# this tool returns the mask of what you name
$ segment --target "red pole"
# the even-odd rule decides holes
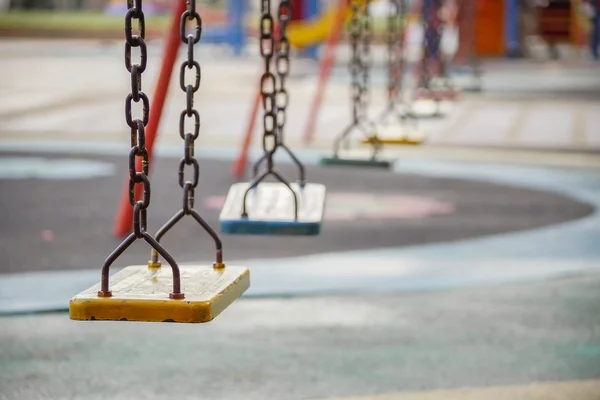
[[[252,134],[254,130],[256,121],[256,117],[262,97],[260,89],[259,89],[255,97],[253,105],[251,110],[247,128],[243,140],[239,155],[234,161],[232,167],[232,174],[234,178],[239,179],[244,174],[247,164],[249,150],[252,140]]]
[[[153,146],[162,114],[162,112],[168,90],[173,68],[180,45],[180,16],[186,9],[186,2],[182,0],[177,0],[173,6],[172,16],[172,20],[165,43],[164,51],[160,73],[155,89],[150,110],[150,116],[148,125],[146,128],[146,147],[148,151],[149,162],[151,161],[153,153]],[[128,185],[129,179],[127,176],[127,180],[119,207],[114,226],[114,234],[118,237],[122,237],[131,232],[132,227],[133,209],[129,202],[128,191]],[[135,195],[137,200],[141,197],[142,185],[136,185]],[[141,160],[139,157],[136,164],[137,171],[141,170]]]
[[[334,22],[331,33],[328,39],[327,44],[326,52],[320,67],[318,87],[314,100],[312,104],[303,138],[305,144],[311,143],[313,138],[317,117],[331,69],[333,65],[335,53],[335,49],[340,39],[347,8],[347,0],[340,0],[338,7],[338,13]]]

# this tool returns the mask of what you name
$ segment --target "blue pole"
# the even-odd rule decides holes
[[[237,56],[241,55],[244,48],[246,39],[244,19],[247,12],[247,0],[228,0],[227,13],[227,29],[229,38],[228,42],[233,49],[234,54]]]
[[[519,57],[521,54],[519,42],[519,26],[518,19],[519,11],[518,0],[505,0],[505,24],[504,28],[505,34],[505,43],[506,55],[509,57]]]
[[[303,13],[305,21],[306,20],[312,19],[317,17],[319,13],[319,0],[304,0],[303,5],[304,3],[304,8]],[[306,57],[314,59],[318,59],[318,46],[315,45],[307,48],[303,53]]]

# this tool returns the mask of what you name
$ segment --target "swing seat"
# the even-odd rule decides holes
[[[320,234],[321,226],[325,208],[326,188],[323,184],[307,183],[302,186],[297,183],[290,183],[290,187],[295,191],[298,202],[298,218],[294,219],[294,196],[290,190],[285,184],[278,182],[261,182],[249,191],[246,200],[246,207],[247,217],[242,216],[244,195],[249,187],[249,182],[233,184],[229,192],[220,216],[220,232],[227,234],[272,235],[301,235],[308,236]]]
[[[363,152],[347,151],[340,151],[337,156],[335,155],[323,157],[320,159],[319,164],[323,166],[333,166],[356,167],[383,169],[390,169],[394,162],[393,160],[378,156],[375,158]]]
[[[181,289],[184,294],[184,299],[172,299],[168,297],[173,287],[172,270],[167,264],[155,270],[145,266],[128,266],[110,277],[111,297],[99,297],[100,283],[78,294],[71,299],[69,306],[69,317],[74,320],[99,320],[195,323],[209,322],[215,318],[248,289],[250,284],[249,270],[244,267],[226,266],[222,268],[215,268],[211,266],[190,266],[180,267]]]
[[[416,95],[416,100],[421,100],[444,101],[454,101],[458,99],[458,92],[452,88],[436,89],[432,89],[418,88]]]
[[[380,129],[376,134],[362,140],[360,144],[367,145],[371,145],[377,142],[379,142],[385,145],[401,145],[412,146],[421,145],[425,140],[425,135],[423,131],[419,129],[411,127],[408,129],[405,127],[395,127],[391,128]],[[404,129],[408,130],[406,132],[400,132]]]
[[[450,105],[439,100],[427,98],[414,99],[416,100],[412,104],[411,108],[410,113],[413,118],[420,119],[434,119],[443,118],[447,113]]]
[[[474,82],[470,82],[464,85],[461,89],[463,92],[472,93],[480,93],[484,90],[483,89],[481,81],[478,81]]]

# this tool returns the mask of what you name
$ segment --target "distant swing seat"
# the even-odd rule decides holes
[[[267,182],[260,182],[251,187],[251,183],[232,184],[220,216],[220,231],[227,234],[272,235],[302,235],[307,236],[320,234],[325,207],[326,187],[321,184],[311,183],[301,184],[297,183]]]

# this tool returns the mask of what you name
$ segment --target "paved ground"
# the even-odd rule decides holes
[[[584,217],[593,211],[593,207],[565,196],[542,191],[461,179],[426,177],[410,174],[392,174],[387,171],[370,171],[308,166],[307,172],[309,180],[326,184],[329,198],[323,234],[316,237],[282,237],[224,236],[225,254],[229,259],[267,258],[371,248],[404,246],[462,239],[550,225]],[[51,270],[98,268],[118,242],[112,235],[112,227],[126,172],[123,157],[79,156],[72,154],[42,154],[0,153],[0,166],[4,165],[4,177],[0,176],[0,218],[3,222],[0,228],[0,273]],[[153,232],[181,207],[182,192],[177,183],[177,158],[159,158],[154,165],[152,179],[152,200],[148,225]],[[206,160],[201,163],[201,186],[197,193],[200,213],[217,229],[220,207],[230,185],[228,162]],[[182,262],[212,259],[213,243],[191,219],[186,220],[164,239],[165,246]],[[145,263],[149,254],[147,246],[141,243],[125,254],[118,263],[123,265]],[[296,172],[288,165],[283,165],[282,170],[289,179],[296,179]],[[109,176],[97,176],[106,168]]]
[[[158,399],[168,397],[184,399],[316,399],[450,388],[515,385],[533,382],[596,379],[600,376],[600,301],[600,275],[592,274],[548,282],[480,288],[460,291],[274,299],[240,300],[210,325],[196,325],[82,322],[69,321],[64,313],[0,318],[0,399]],[[576,400],[596,400],[600,392],[597,386]],[[481,399],[493,398],[493,390],[482,391]]]
[[[0,67],[3,73],[0,77],[0,95],[11,100],[0,104],[1,136],[6,139],[112,141],[126,142],[127,138],[123,114],[123,103],[130,80],[123,65],[122,42],[99,43],[92,41],[72,42],[50,41],[24,41],[0,41]],[[429,136],[429,146],[481,146],[490,148],[563,149],[583,151],[600,148],[600,131],[593,128],[600,124],[600,105],[597,101],[600,85],[598,66],[592,64],[489,61],[484,64],[484,93],[477,95],[464,95],[462,101],[452,106],[447,118],[422,122],[422,126]],[[244,131],[257,83],[260,63],[255,52],[234,61],[218,48],[199,46],[198,51],[202,61],[204,79],[195,103],[202,115],[201,144],[229,146],[238,144]],[[329,147],[332,139],[348,121],[350,109],[349,78],[345,65],[348,49],[340,48],[338,52],[339,68],[335,69],[327,90],[315,134],[315,147]],[[294,76],[289,82],[290,100],[287,134],[290,144],[298,143],[304,131],[310,103],[316,88],[316,65],[295,61],[291,68]],[[184,95],[178,86],[178,75],[174,77],[160,130],[162,143],[179,143],[176,130],[179,114],[184,106]],[[374,51],[376,67],[372,74],[371,112],[374,116],[383,109],[384,93],[383,47]],[[152,97],[161,51],[160,43],[151,43],[149,53],[150,60],[143,79],[144,90]]]
[[[324,169],[313,166],[315,152],[302,150],[311,180],[327,184],[330,196],[323,235],[314,239],[224,237],[227,257],[246,260],[253,273],[250,293],[210,324],[201,326],[131,323],[75,323],[63,313],[8,316],[7,312],[64,309],[69,296],[97,281],[98,266],[118,242],[109,235],[126,168],[127,133],[122,109],[128,78],[122,65],[122,43],[0,41],[0,67],[0,106],[0,285],[0,399],[151,399],[169,396],[185,399],[301,399],[352,398],[385,400],[478,399],[561,399],[596,400],[600,398],[599,233],[600,179],[598,173],[600,75],[593,65],[486,62],[485,93],[466,97],[449,109],[448,118],[421,123],[430,136],[429,146],[390,152],[401,155],[395,172]],[[202,48],[204,86],[197,102],[202,114],[201,152],[203,213],[215,227],[221,200],[231,182],[228,173],[233,151],[245,124],[257,76],[255,54],[233,62],[214,48]],[[176,184],[175,166],[183,145],[175,131],[182,93],[174,84],[166,107],[154,170],[150,226],[155,229],[180,206],[181,189]],[[342,67],[333,75],[318,127],[316,147],[323,150],[347,119],[347,76]],[[296,149],[314,88],[314,66],[296,64],[290,85],[293,95],[287,136]],[[165,239],[165,245],[183,261],[211,260],[211,244],[189,220]],[[146,262],[149,251],[141,244],[123,256],[122,264]],[[152,94],[157,63],[150,62],[143,88]],[[374,87],[382,89],[383,75],[380,68],[373,72]],[[150,43],[150,55],[158,60],[159,43]],[[382,105],[375,88],[374,109]],[[525,168],[514,163],[540,164]]]

